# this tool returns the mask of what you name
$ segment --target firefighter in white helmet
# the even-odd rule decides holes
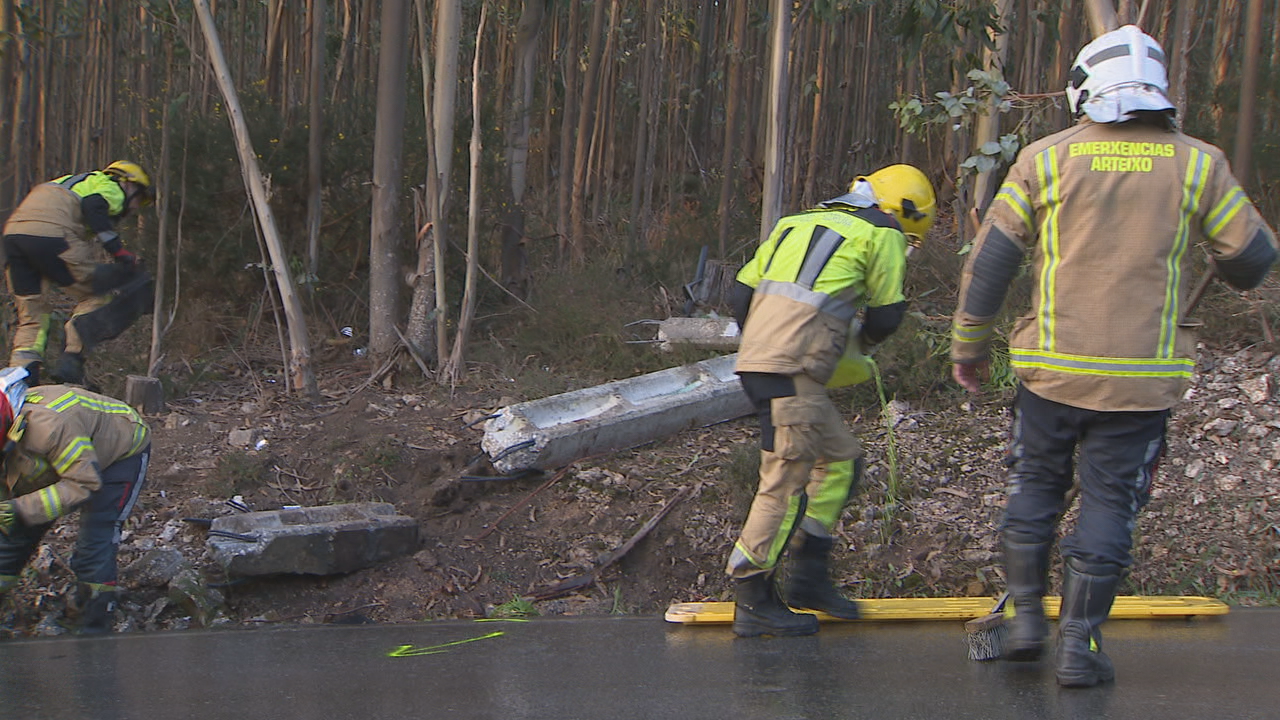
[[[34,187],[9,217],[4,227],[3,245],[7,284],[16,304],[17,326],[11,345],[10,365],[26,367],[31,385],[38,385],[53,313],[45,287],[55,285],[78,302],[65,326],[65,346],[51,373],[56,381],[78,384],[85,383],[84,356],[96,344],[121,334],[140,314],[150,311],[154,284],[115,229],[116,222],[153,201],[152,181],[148,173],[136,162],[122,160],[111,163],[102,170],[64,176]]]
[[[749,514],[726,566],[736,592],[734,631],[740,636],[812,634],[818,630],[816,615],[789,611],[787,604],[846,618],[858,618],[858,606],[836,591],[829,574],[833,527],[857,484],[862,466],[862,450],[826,393],[849,342],[868,347],[894,333],[904,314],[903,278],[908,250],[923,240],[935,218],[934,190],[922,171],[907,165],[894,165],[854,180],[848,192],[808,211],[783,218],[738,275],[732,299],[736,318],[743,331],[736,370],[761,422],[761,465],[758,488]],[[785,604],[774,583],[774,570],[794,534],[793,565]],[[866,306],[860,326],[855,322],[859,308]]]
[[[122,527],[136,503],[146,479],[150,447],[150,429],[133,408],[120,401],[73,386],[51,384],[28,389],[26,369],[14,366],[0,372],[0,435],[3,439],[3,471],[0,483],[0,600],[17,585],[22,569],[56,519],[79,510],[79,533],[70,565],[78,582],[71,604],[78,616],[76,630],[87,634],[110,632],[116,600],[117,556]]]
[[[1236,181],[1221,149],[1179,132],[1167,94],[1166,56],[1155,40],[1132,25],[1102,35],[1082,49],[1071,67],[1067,98],[1078,124],[1023,148],[989,209],[965,265],[953,327],[953,377],[969,391],[979,392],[998,315],[1011,281],[1029,258],[1033,290],[1030,309],[1015,322],[1009,338],[1011,364],[1020,382],[1013,417],[1009,498],[1002,528],[1008,586],[1016,606],[1007,660],[1030,661],[1041,657],[1048,629],[1042,606],[1057,521],[1077,467],[1081,504],[1075,529],[1060,542],[1064,578],[1056,660],[1057,682],[1066,687],[1086,687],[1114,679],[1113,665],[1101,649],[1099,628],[1107,617],[1119,583],[1132,561],[1131,540],[1136,514],[1148,498],[1155,467],[1164,447],[1167,417],[1193,374],[1196,339],[1185,319],[1190,263],[1199,241],[1208,243],[1217,275],[1235,288],[1248,289],[1261,283],[1277,256],[1275,236]]]

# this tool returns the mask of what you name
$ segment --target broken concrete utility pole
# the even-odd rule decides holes
[[[672,435],[684,429],[707,426],[751,414],[752,408],[734,372],[736,354],[509,406],[486,422],[482,448],[499,472],[508,473],[531,469],[550,470],[588,455],[634,447]]]
[[[677,346],[720,351],[735,352],[739,346],[741,335],[737,322],[730,318],[702,318],[672,317],[658,323],[657,341],[661,350],[668,351],[672,350]]]
[[[251,576],[277,574],[299,574],[322,575],[349,573],[417,550],[419,525],[413,518],[400,514],[392,504],[367,502],[255,512],[217,518],[212,523],[207,542],[216,561],[232,576]]]

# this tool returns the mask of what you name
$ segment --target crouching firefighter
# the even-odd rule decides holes
[[[858,342],[863,349],[882,341],[896,330],[905,312],[903,281],[908,250],[922,241],[935,219],[935,195],[929,180],[914,166],[894,165],[855,179],[848,192],[813,209],[780,219],[767,239],[738,274],[732,298],[734,313],[743,330],[736,370],[761,422],[761,462],[758,488],[744,526],[728,559],[727,572],[736,585],[734,632],[739,636],[814,634],[819,629],[816,615],[792,612],[787,604],[851,620],[859,616],[858,604],[841,596],[830,579],[832,532],[861,475],[864,453],[826,392],[849,343]],[[793,561],[785,604],[775,584],[775,569],[790,543]],[[850,330],[861,306],[866,306],[860,329]]]
[[[7,284],[16,304],[17,322],[9,364],[27,368],[29,385],[38,385],[53,311],[45,287],[56,286],[78,303],[65,325],[65,346],[51,374],[56,381],[84,385],[84,357],[96,344],[120,335],[142,314],[151,311],[154,289],[152,277],[142,268],[136,255],[128,250],[113,226],[132,212],[152,202],[152,181],[144,169],[135,162],[117,161],[102,170],[61,177],[36,186],[15,209],[4,226],[3,244]]]
[[[78,582],[70,606],[71,614],[78,615],[78,631],[86,634],[109,633],[116,604],[117,554],[123,524],[130,515],[146,479],[150,448],[149,428],[135,410],[120,401],[65,384],[27,388],[25,368],[12,367],[0,372],[0,429],[4,438],[3,461],[4,481],[0,488],[0,597],[13,588],[36,547],[56,519],[76,510],[80,511],[78,538],[70,564]]]

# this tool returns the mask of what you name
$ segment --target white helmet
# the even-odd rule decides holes
[[[1069,107],[1074,117],[1086,113],[1094,122],[1105,123],[1121,122],[1131,119],[1130,113],[1136,111],[1173,111],[1174,107],[1167,97],[1168,86],[1166,56],[1159,43],[1136,26],[1128,25],[1100,36],[1081,49],[1072,66],[1066,91]]]

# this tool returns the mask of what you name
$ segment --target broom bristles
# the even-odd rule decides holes
[[[990,614],[965,622],[965,639],[970,660],[985,661],[998,659],[1004,655],[1009,632],[1004,611],[1009,596],[1007,592],[1000,597]]]
[[[1008,636],[1008,630],[1003,613],[994,613],[965,623],[966,632],[965,639],[968,650],[969,659],[977,661],[988,661],[998,659],[1003,656]]]

